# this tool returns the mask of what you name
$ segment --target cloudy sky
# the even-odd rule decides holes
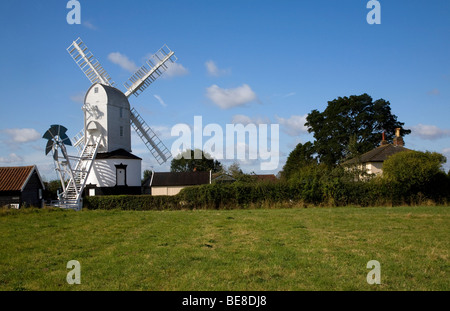
[[[328,102],[338,97],[368,93],[374,100],[382,98],[389,101],[393,112],[413,133],[405,138],[407,148],[441,152],[450,158],[450,2],[446,0],[420,1],[381,0],[381,25],[369,25],[365,19],[369,11],[366,0],[325,1],[269,0],[195,0],[141,1],[81,0],[81,25],[69,25],[65,19],[69,11],[64,0],[28,1],[8,1],[0,3],[0,32],[2,42],[0,52],[0,87],[2,92],[0,120],[0,166],[30,165],[35,163],[46,179],[56,178],[51,157],[44,156],[45,139],[40,138],[52,123],[67,126],[69,137],[75,136],[83,127],[82,100],[91,83],[77,67],[65,49],[80,36],[122,91],[123,84],[145,60],[166,43],[175,52],[179,60],[165,76],[154,83],[139,97],[130,99],[130,103],[159,134],[169,149],[177,137],[171,137],[171,128],[181,123],[193,126],[195,116],[202,116],[203,125],[218,124],[223,127],[230,123],[279,124],[280,163],[274,174],[282,169],[286,157],[297,143],[313,139],[304,126],[306,115],[313,109],[324,110]],[[153,168],[158,171],[168,171],[169,165],[159,166],[134,133],[132,152],[143,158],[143,169]],[[261,172],[258,160],[247,160],[240,163],[245,172]]]

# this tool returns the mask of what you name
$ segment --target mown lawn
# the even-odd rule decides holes
[[[167,211],[85,211],[79,212],[55,210],[0,212],[0,290],[205,290],[284,290],[450,290],[449,271],[449,259],[450,207],[392,207],[364,208],[346,207],[342,208],[302,208],[282,209]],[[71,260],[78,260],[81,265],[81,285],[68,285],[66,263]],[[381,266],[381,285],[369,285],[365,279],[370,270],[366,266],[369,260],[378,260]]]

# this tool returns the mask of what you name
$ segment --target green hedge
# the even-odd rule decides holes
[[[111,195],[109,196],[103,196],[85,197],[83,200],[83,207],[92,210],[98,209],[109,210],[113,209],[132,210],[176,210],[182,208],[177,196],[162,196],[140,195]]]
[[[130,195],[86,197],[84,201],[84,207],[88,209],[156,210],[203,209],[231,209],[286,204],[299,203],[318,206],[340,206],[355,205],[359,206],[402,205],[413,205],[433,202],[437,204],[447,204],[450,200],[450,178],[444,174],[438,176],[430,183],[414,192],[406,191],[398,183],[381,178],[375,178],[369,181],[356,181],[337,176],[317,176],[299,181],[279,182],[274,183],[266,182],[253,183],[211,184],[184,188],[177,196]]]

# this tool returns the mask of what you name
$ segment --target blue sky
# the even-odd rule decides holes
[[[390,101],[392,111],[413,133],[405,137],[406,147],[417,150],[438,151],[450,157],[450,2],[445,0],[421,1],[381,0],[381,25],[369,25],[365,19],[369,11],[366,0],[325,0],[305,1],[283,0],[234,0],[127,1],[81,0],[81,25],[69,25],[66,20],[67,0],[23,1],[2,1],[0,12],[0,87],[2,92],[0,122],[0,166],[36,165],[47,180],[56,178],[51,157],[44,156],[45,139],[40,138],[52,123],[67,126],[70,138],[78,133],[83,127],[82,97],[91,84],[65,50],[73,40],[81,37],[121,90],[134,69],[144,64],[145,59],[166,43],[178,56],[177,66],[169,74],[155,82],[138,98],[130,97],[130,103],[159,134],[169,148],[176,137],[170,137],[170,128],[179,123],[193,124],[195,116],[203,116],[203,125],[216,123],[222,126],[234,122],[272,123],[280,125],[280,165],[273,173],[281,170],[287,156],[297,143],[314,139],[303,125],[306,115],[313,109],[324,110],[328,102],[338,97],[367,93],[375,100],[381,98]],[[168,171],[169,165],[159,166],[137,136],[133,134],[133,152],[143,158],[143,170],[152,167],[158,171]],[[241,166],[245,172],[261,172],[258,161],[242,161]]]

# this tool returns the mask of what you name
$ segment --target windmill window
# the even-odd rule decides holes
[[[123,109],[124,108],[120,107],[120,118],[124,117],[123,116]]]
[[[120,126],[120,137],[123,137],[123,126]]]
[[[95,87],[94,89],[94,93],[98,93],[98,87]]]

